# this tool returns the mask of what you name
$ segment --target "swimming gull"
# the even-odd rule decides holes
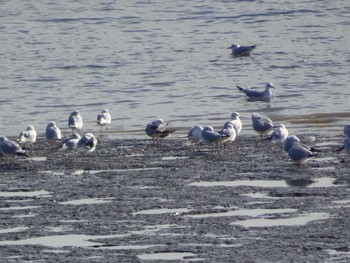
[[[167,126],[162,119],[155,119],[147,124],[146,127],[145,132],[148,136],[152,138],[153,142],[153,144],[155,139],[160,140],[158,139],[162,138],[169,136],[171,133],[175,132],[175,129],[171,129],[167,128]]]
[[[46,139],[50,141],[51,142],[56,142],[61,140],[62,139],[61,130],[57,127],[55,122],[53,121],[49,121],[51,122],[48,122],[45,135],[46,135]]]
[[[17,140],[19,144],[23,144],[24,148],[29,147],[35,143],[37,138],[37,133],[32,125],[29,125],[26,130],[20,133],[19,137]]]
[[[77,151],[85,155],[88,155],[92,153],[95,149],[97,145],[97,140],[93,134],[91,133],[87,133],[78,141],[77,146]]]
[[[212,126],[205,126],[202,131],[202,140],[205,145],[217,145],[220,143],[221,143],[226,140],[229,136],[227,135],[220,134],[217,132],[215,132]]]
[[[107,127],[106,128],[108,131],[108,126],[111,122],[111,116],[108,110],[109,109],[105,109],[101,111],[97,116],[97,121],[98,125],[102,126],[101,127],[101,131],[103,128],[103,127]]]
[[[238,44],[232,44],[231,46],[226,49],[232,49],[232,55],[235,56],[250,56],[250,53],[255,49],[257,45],[256,44],[248,46],[241,46]]]
[[[256,132],[260,134],[261,140],[263,135],[271,133],[274,127],[274,125],[271,119],[270,118],[261,116],[259,113],[253,113],[252,116],[252,122],[253,128]]]
[[[3,155],[7,157],[8,156],[16,156],[14,155],[23,156],[27,156],[28,158],[28,154],[14,141],[8,139],[4,136],[0,136],[0,150]]]
[[[272,87],[274,90],[275,88],[272,83],[268,82],[265,87],[265,90],[261,91],[252,90],[250,87],[246,87],[246,88],[236,85],[237,88],[242,92],[246,94],[249,98],[259,100],[267,100],[271,99],[272,95],[272,90],[271,92]]]
[[[71,128],[73,132],[73,134],[76,129],[80,131],[83,126],[83,121],[82,116],[81,116],[79,111],[78,110],[74,110],[70,115],[68,119],[68,124],[69,128]]]
[[[190,129],[187,136],[189,141],[190,141],[191,145],[199,145],[202,141],[202,135],[201,135],[203,128],[201,125],[195,125],[194,127]]]

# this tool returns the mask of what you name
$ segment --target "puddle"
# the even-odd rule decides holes
[[[93,247],[93,249],[99,249],[116,250],[142,250],[151,248],[156,247],[162,247],[167,246],[164,244],[156,244],[152,245],[131,245],[119,246],[101,245],[100,247],[96,246]]]
[[[193,258],[197,256],[197,255],[193,253],[187,252],[165,252],[163,253],[143,254],[137,256],[139,259],[144,260],[182,260],[189,259],[192,261],[197,260],[201,260]]]
[[[33,161],[47,161],[47,157],[45,156],[41,156],[43,157],[31,157],[30,159]]]
[[[59,202],[59,204],[64,205],[85,205],[98,204],[102,204],[112,202],[115,198],[113,197],[111,198],[92,198],[80,199],[67,201],[63,202]]]
[[[69,235],[56,235],[30,238],[19,240],[8,240],[0,241],[0,246],[7,245],[38,245],[57,248],[69,246],[72,247],[83,247],[98,246],[102,246],[103,244],[99,242],[92,241],[90,240],[99,239],[123,237],[127,236],[125,235],[79,235],[71,234]]]
[[[280,199],[277,197],[272,197],[267,194],[263,193],[250,193],[246,194],[242,194],[242,195],[250,197],[256,199]]]
[[[174,214],[178,214],[190,212],[191,210],[185,208],[173,209],[162,208],[160,209],[156,209],[144,210],[137,212],[133,213],[133,215],[143,214],[146,215],[152,215],[167,214],[169,213]]]
[[[197,182],[190,183],[189,186],[212,187],[218,186],[235,187],[241,186],[260,187],[272,188],[273,187],[290,187],[292,186],[316,188],[317,187],[336,187],[341,185],[334,185],[336,178],[326,177],[316,178],[312,180],[308,179],[299,179],[277,180],[247,180],[225,181],[215,181],[211,182],[207,181]]]
[[[163,157],[160,159],[165,161],[168,160],[175,160],[182,159],[180,160],[185,159],[189,159],[189,157],[187,156],[165,156],[167,157]]]
[[[305,225],[311,221],[322,220],[330,218],[330,215],[326,213],[311,213],[309,214],[291,218],[273,219],[261,218],[244,220],[237,222],[231,223],[231,225],[240,225],[246,227],[264,227],[285,226],[298,226]]]
[[[50,170],[45,170],[43,171],[38,172],[40,173],[49,174],[55,176],[62,176],[66,174],[63,172],[54,171]]]
[[[34,217],[38,214],[36,214],[30,212],[29,214],[21,215],[13,215],[12,218],[27,218]]]
[[[127,172],[142,171],[155,170],[164,169],[161,167],[151,167],[147,168],[139,168],[121,169],[97,170],[77,170],[72,173],[72,175],[76,175],[93,174],[105,173],[116,172]]]
[[[0,197],[51,197],[51,192],[49,192],[45,190],[41,190],[37,191],[20,191],[0,192]]]
[[[6,207],[0,208],[0,211],[18,210],[36,209],[41,207],[39,206],[14,206],[12,207]]]
[[[19,227],[4,229],[0,229],[0,234],[12,233],[17,232],[21,232],[26,230],[30,228],[26,227],[22,226],[24,227]]]
[[[268,214],[290,213],[291,213],[299,211],[296,209],[239,209],[241,210],[236,210],[224,212],[212,213],[201,214],[187,215],[184,217],[199,218],[219,217],[236,216],[245,216],[256,217]]]

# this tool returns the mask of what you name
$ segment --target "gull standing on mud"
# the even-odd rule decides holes
[[[70,129],[71,127],[73,134],[75,130],[76,130],[80,131],[83,126],[83,121],[82,116],[81,116],[79,111],[78,110],[74,110],[70,115],[68,119],[68,125]]]
[[[16,156],[14,155],[20,156],[24,156],[29,157],[23,149],[14,141],[8,139],[4,136],[0,136],[0,150],[3,155],[7,157],[8,156]]]
[[[106,130],[108,130],[108,126],[111,122],[111,116],[108,110],[109,109],[105,109],[101,111],[97,116],[97,121],[98,125],[102,126],[101,127],[101,131],[103,128],[104,127],[106,127]]]
[[[57,127],[55,122],[54,121],[50,121],[47,125],[46,131],[45,136],[46,134],[46,139],[50,141],[51,142],[56,142],[61,140],[62,139],[61,130]]]
[[[294,135],[290,135],[284,140],[283,144],[283,148],[286,153],[288,153],[288,152],[293,145],[297,143],[300,143],[300,139],[296,136]]]
[[[211,126],[205,126],[202,131],[202,140],[205,145],[217,145],[228,139],[229,135],[224,135],[214,131],[213,127]]]
[[[67,151],[72,151],[77,149],[77,147],[78,143],[81,138],[81,137],[78,133],[74,133],[73,132],[72,137],[69,137],[63,140],[61,144],[58,148],[62,148],[60,149]]]
[[[275,89],[275,88],[272,83],[268,82],[265,87],[265,90],[261,91],[259,91],[251,90],[250,87],[246,87],[246,88],[236,85],[236,86],[239,90],[240,91],[246,94],[249,98],[257,100],[270,100],[272,96],[272,92],[271,89]]]
[[[37,133],[32,125],[29,125],[26,130],[20,133],[19,137],[17,140],[19,144],[24,144],[22,145],[26,148],[29,147],[35,143],[37,138]]]
[[[223,142],[225,146],[226,145],[232,146],[232,144],[236,138],[236,131],[231,123],[232,122],[226,122],[224,126],[219,132],[219,134],[226,136],[227,136],[227,139]]]
[[[263,135],[271,133],[274,127],[274,125],[271,119],[270,118],[261,116],[259,113],[253,113],[252,116],[252,122],[253,128],[256,132],[260,134],[261,140],[263,136]]]
[[[312,157],[314,157],[313,153],[310,150],[303,146],[298,143],[296,143],[289,149],[288,154],[288,156],[294,161],[299,164],[304,164]]]
[[[255,49],[257,45],[256,44],[248,46],[241,46],[238,44],[232,44],[231,46],[226,49],[232,49],[232,55],[235,56],[250,56],[250,53]]]
[[[288,136],[288,130],[285,126],[284,124],[275,124],[274,129],[270,137],[269,137],[265,140],[268,140],[272,142],[274,142],[278,141],[282,143],[285,141]]]
[[[202,141],[202,135],[203,127],[200,125],[195,125],[194,127],[189,130],[188,135],[188,140],[189,140],[191,145],[200,145]]]
[[[231,119],[230,123],[232,124],[234,129],[235,129],[236,133],[237,136],[241,131],[243,126],[241,120],[240,121],[240,116],[238,112],[233,112],[231,115]]]
[[[348,154],[350,154],[350,138],[348,137],[345,138],[345,139],[342,147],[338,149],[339,153],[341,151],[344,151]]]
[[[347,123],[344,127],[344,134],[346,138],[350,138],[350,122],[348,125]]]
[[[157,141],[161,138],[167,137],[168,136],[172,133],[175,132],[175,129],[168,129],[167,126],[162,119],[155,119],[147,124],[145,131],[145,132],[148,136],[152,138],[154,144],[154,140],[156,139]]]
[[[97,140],[93,134],[91,133],[87,133],[78,141],[77,146],[77,151],[85,155],[88,155],[92,153],[96,148],[97,144]]]

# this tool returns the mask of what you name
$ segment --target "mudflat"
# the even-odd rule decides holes
[[[242,135],[237,138],[232,147],[223,149],[212,147],[191,148],[185,138],[165,138],[157,147],[148,139],[118,139],[107,136],[100,136],[96,151],[89,157],[63,152],[50,146],[41,137],[30,152],[31,158],[18,158],[13,161],[1,158],[0,169],[1,176],[0,189],[0,262],[350,262],[350,232],[349,227],[350,209],[350,156],[335,151],[341,144],[342,137],[319,137],[311,144],[320,150],[315,158],[302,166],[293,164],[279,144],[261,141],[256,137]]]

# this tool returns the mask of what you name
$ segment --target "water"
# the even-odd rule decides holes
[[[0,134],[17,136],[28,124],[33,124],[39,133],[44,132],[47,122],[53,120],[68,134],[67,119],[71,110],[80,109],[85,122],[84,131],[93,131],[98,129],[95,122],[98,111],[108,107],[113,118],[111,129],[115,131],[133,131],[143,135],[144,126],[155,117],[160,117],[184,131],[195,124],[221,125],[230,115],[231,111],[239,111],[243,117],[249,117],[243,121],[250,125],[249,116],[255,111],[266,114],[299,132],[340,133],[341,128],[350,118],[348,111],[350,46],[349,23],[350,8],[346,1],[276,1],[263,2],[257,1],[115,1],[55,1],[44,2],[30,1],[9,1],[2,3],[0,34],[1,51],[0,78],[1,97],[0,102],[1,120]],[[270,80],[277,88],[274,92],[275,98],[270,102],[250,102],[235,89],[234,85],[263,87]],[[234,42],[245,44],[257,43],[258,47],[251,57],[234,59],[227,48]]]

